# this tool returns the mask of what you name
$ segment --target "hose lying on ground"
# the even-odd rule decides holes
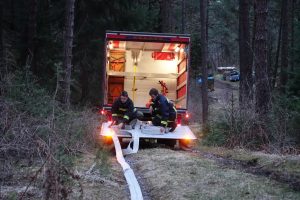
[[[117,160],[120,164],[122,167],[124,174],[125,177],[128,184],[131,196],[131,200],[142,200],[143,198],[140,187],[136,178],[133,171],[125,160],[123,156],[124,151],[124,156],[125,155],[138,152],[139,143],[139,139],[138,134],[131,133],[133,139],[128,146],[128,148],[123,150],[123,152],[122,152],[121,146],[119,142],[119,140],[116,134],[113,134],[112,138],[114,143],[116,154]],[[132,150],[130,146],[131,142],[135,142],[133,144],[133,148]]]

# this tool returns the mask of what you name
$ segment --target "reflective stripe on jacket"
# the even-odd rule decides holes
[[[176,110],[173,104],[174,103],[169,102],[169,100],[164,96],[160,94],[156,97],[156,98],[151,105],[153,109],[153,116],[158,116],[161,120],[161,124],[162,126],[166,126],[168,125],[168,121],[170,117],[175,115],[176,118]]]
[[[116,99],[112,106],[112,117],[123,117],[124,121],[124,122],[129,121],[130,117],[134,111],[134,109],[135,109],[132,101],[129,97],[125,103],[122,103],[120,97],[117,99]]]

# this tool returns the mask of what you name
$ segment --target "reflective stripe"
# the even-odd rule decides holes
[[[176,113],[177,111],[177,110],[174,105],[173,108],[175,111]]]
[[[156,116],[161,119],[163,117],[161,115],[157,114]]]
[[[129,120],[129,117],[126,115],[125,114],[123,118],[124,118],[128,120]]]
[[[134,110],[134,112],[138,110],[135,108],[134,108],[133,112]]]
[[[118,116],[119,117],[123,117],[123,115],[121,114],[112,114],[113,117]]]
[[[119,108],[119,110],[123,111],[127,111],[129,109],[123,108]]]
[[[175,122],[173,121],[168,120],[167,122],[169,123],[170,122]]]
[[[161,121],[161,124],[163,124],[167,125],[168,124],[167,121]]]

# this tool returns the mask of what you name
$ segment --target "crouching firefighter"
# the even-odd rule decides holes
[[[150,111],[152,115],[152,124],[155,126],[161,126],[160,132],[167,132],[167,127],[170,127],[169,131],[172,132],[176,129],[177,125],[176,120],[177,112],[175,107],[173,103],[169,101],[166,97],[161,94],[159,94],[158,90],[154,88],[153,88],[149,91],[149,95],[151,96],[152,101],[150,107]]]
[[[120,97],[115,100],[112,106],[112,117],[113,121],[111,125],[118,125],[116,126],[120,129],[124,129],[125,125],[131,125],[131,128],[134,128],[135,124],[136,124],[137,118],[140,119],[143,117],[143,113],[135,110],[133,102],[128,96],[128,93],[125,91],[123,91],[120,96]]]

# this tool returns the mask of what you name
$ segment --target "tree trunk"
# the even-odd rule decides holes
[[[280,89],[281,93],[285,93],[286,91],[286,86],[288,79],[288,73],[287,75],[288,67],[288,63],[289,65],[288,58],[288,43],[289,45],[288,36],[288,32],[289,34],[288,28],[289,20],[288,13],[289,1],[291,0],[285,0],[287,1],[282,1],[282,33],[281,37],[282,37],[281,41],[282,45],[281,44],[282,50],[281,48],[281,53],[280,80]]]
[[[186,11],[185,13],[186,8],[186,4],[185,0],[181,0],[181,5],[182,3],[181,8],[182,9],[181,12],[182,10],[181,17],[181,33],[185,33],[185,22],[186,18],[185,15]]]
[[[37,23],[37,0],[30,0],[29,3],[29,18],[27,26],[28,27],[27,30],[28,30],[27,35],[27,40],[28,38],[27,45],[27,54],[26,58],[28,63],[31,67],[32,72],[35,74],[37,74],[36,59],[36,54],[35,56],[36,50],[36,35],[37,29],[36,31]]]
[[[88,96],[89,90],[89,86],[88,88],[89,82],[89,80],[87,68],[85,66],[83,62],[81,62],[79,63],[80,67],[80,75],[81,91],[81,97],[80,102],[84,104]]]
[[[264,116],[267,112],[269,108],[270,102],[270,90],[268,77],[267,64],[267,24],[268,4],[268,0],[255,0],[256,7],[255,11],[256,21],[256,25],[255,29],[256,31],[255,35],[254,48],[255,46],[254,53],[255,51],[254,60],[255,71],[256,87],[256,111],[260,116]]]
[[[177,28],[173,25],[176,24],[175,18],[174,17],[174,13],[173,9],[174,5],[174,1],[170,0],[167,7],[168,15],[168,23],[169,27],[167,32],[172,33],[177,31],[175,30]],[[178,31],[180,30],[176,30]]]
[[[203,81],[202,88],[202,119],[203,127],[205,128],[207,127],[208,115],[208,96],[207,85],[208,87],[207,79],[208,75],[207,74],[207,57],[208,53],[207,34],[207,1],[205,0],[201,0],[200,3],[200,13],[201,33],[201,65]]]
[[[281,43],[282,26],[282,12],[281,14],[280,21],[280,25],[278,35],[277,47],[276,54],[275,63],[272,79],[272,86],[271,84],[272,89],[275,88],[277,76],[279,62],[279,58]]]
[[[252,68],[252,63],[253,63],[251,47],[250,42],[249,16],[249,0],[239,0],[239,47],[240,69],[240,87],[239,100],[241,108],[248,106],[247,104],[251,102],[253,97],[253,92],[252,87],[253,89]]]
[[[0,1],[0,82],[3,79],[4,75],[4,55],[3,46],[4,48],[3,41],[3,3],[4,2]],[[0,93],[1,95],[1,90]]]
[[[273,41],[275,41],[274,37],[273,39],[270,39],[269,37],[267,44],[267,51],[268,49],[267,58],[268,69],[269,84],[271,91],[271,93],[273,89],[272,84],[273,66],[273,53],[272,55],[273,49]]]
[[[15,6],[15,0],[11,0],[9,1],[10,3],[10,20],[9,27],[11,31],[15,31],[16,26],[15,23],[15,9],[16,11]]]
[[[291,72],[294,72],[294,53],[295,49],[294,44],[294,39],[295,39],[294,35],[295,31],[294,33],[295,19],[294,20],[295,16],[295,6],[296,0],[292,0],[292,4],[291,19]]]
[[[65,21],[64,40],[64,57],[62,69],[60,73],[58,87],[58,100],[68,108],[69,108],[70,104],[70,88],[71,82],[72,60],[72,51],[73,39],[74,17],[74,6],[75,0],[67,0],[66,3]]]
[[[206,40],[208,43],[208,20],[209,16],[208,18],[209,14],[209,0],[205,0],[207,1],[206,4]],[[207,66],[209,62],[209,57],[207,52]],[[208,46],[207,44],[207,48],[208,50]]]
[[[7,8],[8,2],[6,1],[1,1],[0,4],[0,79],[1,81],[4,77],[4,76],[8,74],[9,68],[8,55],[9,45],[7,44],[8,42],[8,36],[7,31],[8,33],[9,28],[7,24],[9,24],[9,20],[10,20],[7,14],[8,9]]]
[[[160,1],[160,10],[161,26],[161,31],[165,33],[170,32],[170,10],[172,10],[168,7],[171,5],[170,0],[162,0],[164,1]]]
[[[254,54],[255,42],[256,27],[256,23],[257,19],[256,20],[256,15],[254,14],[253,25],[252,30],[252,56],[253,54]],[[256,8],[256,5],[254,1],[253,3],[253,12],[255,12]],[[253,59],[252,58],[253,62],[251,63],[254,63],[254,60],[253,55],[252,57]]]

